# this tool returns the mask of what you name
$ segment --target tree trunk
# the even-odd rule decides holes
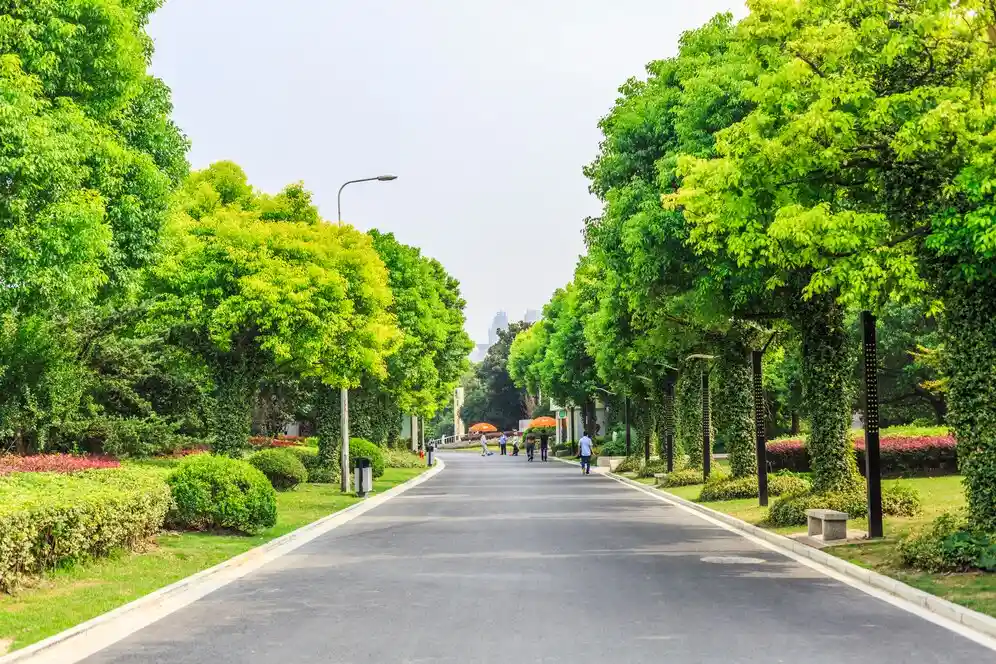
[[[595,403],[591,398],[585,401],[583,408],[583,416],[585,431],[590,437],[595,438],[597,434],[597,420]]]
[[[252,424],[253,400],[257,391],[257,382],[248,370],[239,368],[217,371],[214,395],[214,406],[209,426],[212,436],[212,448],[214,453],[229,456],[239,456],[248,445]]]
[[[323,475],[320,479],[329,483],[337,483],[340,479],[341,462],[340,457],[342,445],[341,432],[340,390],[323,384],[318,386],[316,393],[315,413],[316,417],[316,432],[319,440],[318,449]]]
[[[851,492],[860,489],[862,480],[858,472],[853,446],[848,437],[851,421],[854,394],[852,380],[855,358],[849,347],[849,338],[844,322],[844,309],[836,302],[834,294],[822,294],[807,300],[798,300],[791,307],[791,320],[801,334],[803,346],[802,369],[803,403],[804,413],[811,423],[807,444],[813,475],[813,489],[815,493],[838,492]]]
[[[800,419],[798,411],[794,410],[791,413],[791,427],[790,431],[791,435],[798,435],[800,432]]]
[[[675,445],[680,454],[688,456],[689,468],[702,469],[702,430],[701,371],[695,362],[681,363],[675,394]]]
[[[723,442],[729,455],[732,476],[736,478],[753,476],[757,471],[756,443],[754,429],[752,373],[748,361],[750,351],[748,331],[742,326],[734,325],[724,338],[718,350],[715,367],[717,375],[718,389],[715,394],[714,413],[717,441]]]
[[[948,285],[945,300],[945,311],[941,326],[945,346],[944,363],[949,382],[947,421],[957,438],[959,468],[965,476],[964,484],[971,522],[986,532],[996,532],[996,405],[996,386],[993,381],[993,373],[996,366],[996,317],[992,316],[992,303],[996,301],[996,283],[990,280],[970,284],[958,279]]]

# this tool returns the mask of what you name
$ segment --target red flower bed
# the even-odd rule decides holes
[[[263,436],[254,436],[249,439],[249,444],[253,447],[261,448],[278,447],[291,447],[300,445],[301,437],[293,436],[281,436],[274,438]]]
[[[9,455],[0,457],[0,475],[4,475],[14,472],[43,472],[72,473],[95,469],[120,468],[120,462],[116,459],[110,457],[94,456],[76,456],[65,454],[48,454],[44,455],[21,456]]]
[[[956,441],[951,435],[944,436],[887,436],[880,441],[881,465],[883,475],[904,475],[930,473],[935,471],[957,472]],[[772,470],[790,470],[798,472],[810,471],[808,455],[803,440],[793,439],[769,443],[767,447],[767,459]],[[864,458],[865,442],[863,436],[853,440],[859,467],[864,472]]]

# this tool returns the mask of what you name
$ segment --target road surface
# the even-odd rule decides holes
[[[553,461],[546,464],[508,457],[454,453],[446,455],[447,470],[433,479],[85,660],[89,664],[209,663],[213,664],[410,663],[695,663],[920,664],[996,662],[995,653],[959,635],[809,569],[686,512],[603,476],[582,476],[576,467]]]

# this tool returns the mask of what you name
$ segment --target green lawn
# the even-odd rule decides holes
[[[278,522],[274,527],[255,537],[194,533],[162,534],[147,551],[140,553],[123,552],[109,558],[97,560],[56,571],[14,596],[0,594],[0,645],[15,649],[29,645],[253,548],[358,502],[359,498],[343,494],[333,485],[308,484],[291,491],[278,494]],[[426,468],[411,469],[387,469],[382,477],[375,481],[374,491],[383,492],[424,472]],[[155,462],[166,473],[170,463]]]
[[[896,542],[912,530],[931,521],[942,513],[963,508],[965,504],[961,475],[883,481],[883,485],[905,484],[914,487],[922,495],[924,510],[922,515],[912,518],[885,516],[884,521],[885,539],[826,548],[826,552],[975,610],[996,617],[996,574],[975,573],[961,574],[931,574],[913,571],[900,567],[896,555]],[[712,509],[729,514],[749,523],[762,526],[768,510],[758,506],[756,499],[701,503]],[[701,492],[702,485],[663,489],[687,500],[696,500]],[[770,528],[781,535],[805,532],[805,527]],[[856,530],[867,530],[867,520],[863,518],[849,521],[848,526]]]

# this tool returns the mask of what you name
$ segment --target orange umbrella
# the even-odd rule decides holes
[[[535,419],[530,422],[530,427],[557,427],[557,421],[551,417],[544,416]]]
[[[471,426],[469,430],[472,433],[497,432],[497,427],[489,423],[478,423]]]

